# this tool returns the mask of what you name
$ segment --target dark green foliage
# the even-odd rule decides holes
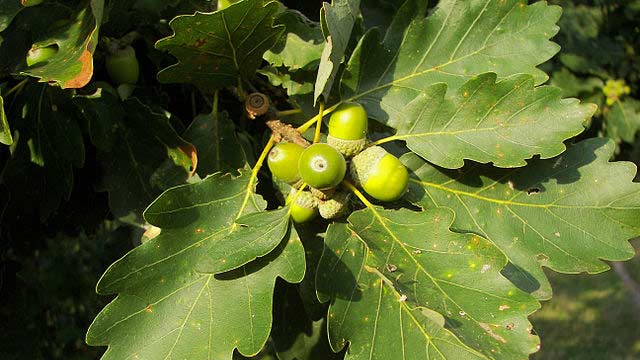
[[[254,359],[307,360],[362,359],[630,359],[640,356],[631,286],[640,281],[637,255],[628,267],[630,275],[624,284],[614,272],[575,278],[555,273],[599,273],[635,255],[629,240],[640,235],[640,201],[635,164],[640,163],[640,0],[439,0],[336,0],[324,2],[289,0],[241,0],[218,12],[216,0],[48,0],[26,8],[19,0],[0,0],[0,359]],[[333,184],[348,200],[349,212],[331,221],[318,217],[303,224],[293,224],[285,197],[296,192],[270,175],[267,165],[255,168],[269,151],[270,118],[304,128],[303,135],[310,142],[321,103],[324,109],[321,142],[325,141],[330,114],[342,103],[362,104],[369,117],[368,138],[399,158],[410,172],[408,192],[396,202],[378,202],[359,194],[348,171],[343,184]],[[115,48],[134,48],[141,70],[136,84],[112,84],[105,62]],[[243,101],[252,91],[266,94],[273,105],[268,114],[250,120]],[[30,49],[55,48],[44,61],[26,63]]]

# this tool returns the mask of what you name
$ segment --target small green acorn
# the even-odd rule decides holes
[[[366,149],[353,158],[350,167],[351,176],[356,183],[364,189],[367,194],[380,201],[394,201],[402,197],[406,191],[408,184],[409,176],[406,168],[397,157],[387,152],[384,148],[378,146],[374,146]]]
[[[349,205],[350,193],[342,191],[337,191],[333,197],[324,201],[320,201],[318,207],[319,212],[321,217],[325,219],[334,219],[339,217],[345,214],[349,210]]]
[[[293,221],[297,223],[304,223],[313,220],[316,216],[318,212],[318,205],[316,200],[312,194],[308,191],[302,191],[298,196],[295,203],[291,204],[291,208],[290,215]],[[294,188],[289,195],[287,199],[287,204],[291,203],[295,196],[297,192]]]
[[[116,85],[129,84],[136,84],[139,78],[139,65],[135,51],[132,46],[126,46],[126,47],[118,50],[114,53],[109,55],[106,60],[106,69],[110,77]]]
[[[362,151],[366,145],[367,141],[368,117],[366,111],[363,106],[357,103],[342,103],[331,115],[328,127],[329,129],[327,139],[327,143],[335,148],[339,151],[346,157],[351,157]]]
[[[293,143],[278,143],[269,153],[267,163],[270,170],[273,176],[289,184],[293,184],[300,180],[300,174],[298,170],[298,164],[300,157],[304,150],[303,146]]]
[[[333,188],[339,184],[343,179],[346,173],[346,162],[342,154],[330,145],[321,143],[317,143],[310,146],[304,150],[299,159],[298,168],[302,180],[310,186],[320,190],[325,190]]]

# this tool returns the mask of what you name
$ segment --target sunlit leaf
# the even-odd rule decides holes
[[[464,164],[463,159],[469,159],[484,163],[490,162],[500,167],[514,167],[527,165],[525,160],[537,154],[544,158],[556,156],[565,150],[563,141],[584,131],[583,123],[598,109],[594,104],[580,105],[577,99],[560,100],[560,89],[545,86],[534,88],[533,78],[526,75],[516,76],[497,82],[495,74],[488,73],[477,77],[464,84],[455,94],[446,95],[446,85],[433,85],[406,106],[401,112],[402,121],[398,124],[398,132],[393,138],[405,141],[411,150],[434,164],[448,168],[461,168]]]
[[[387,34],[383,40],[377,30],[370,31],[364,36],[350,60],[341,82],[343,100],[356,100],[366,106],[369,116],[393,126],[400,125],[400,114],[405,105],[431,85],[441,82],[447,84],[449,89],[455,90],[469,79],[485,72],[495,72],[500,79],[516,74],[526,73],[534,76],[536,85],[547,80],[546,74],[535,67],[551,57],[559,50],[558,46],[548,40],[559,30],[556,24],[561,12],[559,7],[540,2],[528,5],[522,0],[493,1],[489,0],[442,0],[427,18],[420,16],[411,22],[401,38],[397,34]]]
[[[439,359],[512,359],[523,358],[536,350],[538,339],[532,332],[527,316],[538,308],[539,304],[529,295],[519,290],[499,273],[507,260],[494,246],[476,235],[452,233],[448,228],[455,216],[450,210],[434,209],[418,212],[406,210],[392,211],[375,208],[356,212],[349,217],[349,226],[335,224],[330,227],[326,241],[328,247],[323,256],[317,277],[318,291],[325,299],[332,299],[329,311],[329,334],[333,348],[339,349],[350,343],[347,359],[394,358],[424,359],[433,357]]]
[[[527,167],[510,170],[499,169],[486,165],[472,164],[458,171],[444,170],[428,164],[413,154],[403,159],[414,172],[417,178],[412,180],[409,197],[418,204],[425,207],[444,206],[455,210],[456,218],[453,226],[456,230],[473,232],[484,236],[504,253],[512,264],[505,271],[520,287],[543,299],[551,297],[551,288],[541,266],[565,273],[600,273],[610,268],[603,260],[626,260],[635,253],[627,241],[640,233],[640,184],[632,182],[636,172],[634,164],[622,162],[609,163],[614,147],[613,143],[603,139],[590,139],[571,146],[564,154],[553,159],[532,161]]]
[[[268,255],[231,272],[214,276],[194,272],[194,262],[206,253],[207,245],[224,238],[240,215],[263,210],[264,203],[249,186],[250,171],[243,171],[239,177],[216,174],[198,183],[175,188],[164,193],[145,212],[146,220],[162,229],[160,235],[135,249],[110,267],[99,282],[97,289],[102,294],[119,293],[118,297],[99,314],[89,330],[87,342],[94,345],[110,345],[102,359],[123,359],[131,357],[154,359],[183,358],[214,359],[231,359],[234,349],[247,356],[255,355],[261,350],[269,335],[272,319],[272,299],[276,278],[280,277],[289,282],[299,282],[304,274],[304,250],[293,227],[279,247]]]

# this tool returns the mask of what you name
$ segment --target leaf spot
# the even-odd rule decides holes
[[[488,264],[484,264],[481,269],[481,273],[483,273],[483,274],[490,269],[491,266]]]
[[[501,305],[499,306],[499,310],[502,311],[506,310],[510,308],[510,306],[509,306],[505,304],[506,305]]]

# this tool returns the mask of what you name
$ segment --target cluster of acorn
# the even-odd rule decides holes
[[[369,146],[367,141],[368,119],[365,109],[358,103],[346,103],[339,106],[332,114],[329,119],[327,142],[313,144],[306,148],[300,145],[288,142],[279,143],[270,151],[267,162],[273,176],[289,184],[294,188],[288,198],[287,202],[295,201],[291,206],[291,216],[294,221],[300,223],[312,220],[319,213],[325,220],[340,217],[348,211],[350,193],[345,189],[338,188],[347,175],[351,180],[373,198],[382,201],[393,201],[401,198],[407,189],[409,174],[399,159],[379,146]],[[295,197],[301,184],[307,184],[311,190],[304,190]]]

